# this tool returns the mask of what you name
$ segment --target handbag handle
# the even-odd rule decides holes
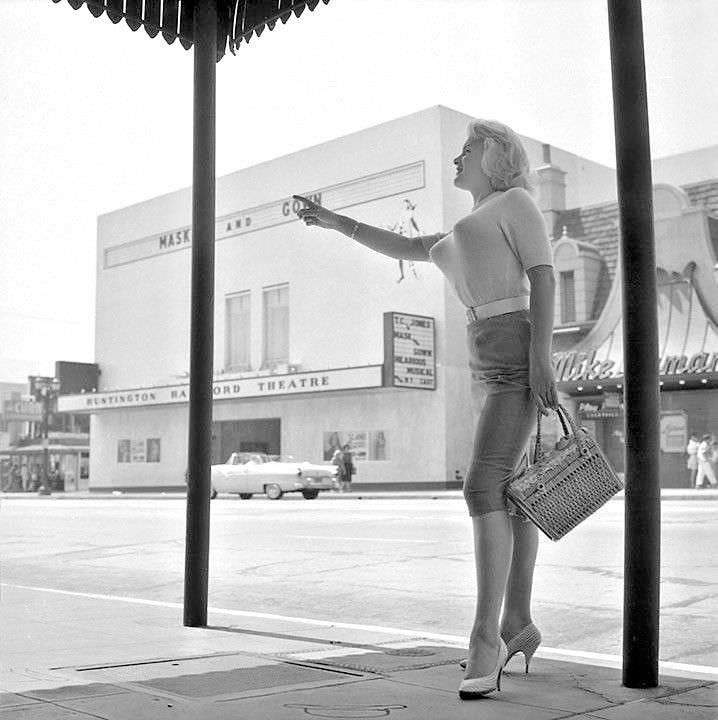
[[[584,450],[584,445],[576,424],[574,420],[565,407],[559,404],[555,410],[561,423],[564,434],[564,437],[568,437],[572,434],[577,444],[580,453],[582,454]],[[533,463],[536,463],[543,453],[541,427],[541,423],[543,415],[541,411],[537,409],[537,429]]]

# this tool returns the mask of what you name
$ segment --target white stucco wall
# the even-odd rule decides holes
[[[673,155],[655,158],[652,164],[652,179],[654,183],[668,183],[676,185],[684,185],[709,179],[718,178],[718,144],[707,147]]]

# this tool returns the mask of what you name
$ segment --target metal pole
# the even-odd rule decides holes
[[[659,355],[651,167],[641,8],[640,0],[608,0],[613,89],[618,191],[621,229],[621,256],[623,267],[624,384],[626,457],[623,659],[623,685],[634,688],[656,687],[658,683],[660,548],[659,387],[658,360]]]
[[[39,490],[39,494],[44,495],[50,495],[51,491],[49,484],[49,389],[45,387],[41,390],[43,415],[42,428],[43,463],[42,478],[42,486]]]
[[[210,486],[213,360],[215,208],[215,126],[217,22],[216,0],[204,0],[194,3],[194,121],[191,305],[190,383],[189,414],[184,616],[184,626],[207,626],[208,567],[209,563]]]

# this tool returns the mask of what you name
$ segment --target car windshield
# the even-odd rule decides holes
[[[239,453],[232,453],[226,464],[232,465],[245,464],[262,464],[270,461],[270,456],[260,453],[250,453],[243,452]]]
[[[303,462],[293,455],[288,454],[272,455],[261,453],[236,452],[232,453],[226,464],[230,465],[249,464],[262,464],[270,462],[296,463]]]

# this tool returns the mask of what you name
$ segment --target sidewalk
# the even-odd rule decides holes
[[[184,628],[181,604],[84,594],[6,584],[2,585],[2,664],[0,668],[0,706],[4,720],[84,719],[135,720],[170,718],[181,720],[284,720],[306,718],[393,718],[408,720],[449,720],[471,718],[514,720],[586,719],[715,720],[718,710],[718,676],[697,669],[687,677],[662,676],[658,689],[636,690],[622,688],[620,670],[610,667],[551,659],[547,650],[533,658],[530,676],[523,675],[522,659],[511,660],[503,679],[501,691],[479,701],[460,701],[457,691],[462,674],[456,664],[465,654],[465,647],[412,633],[210,608],[208,628]]]

